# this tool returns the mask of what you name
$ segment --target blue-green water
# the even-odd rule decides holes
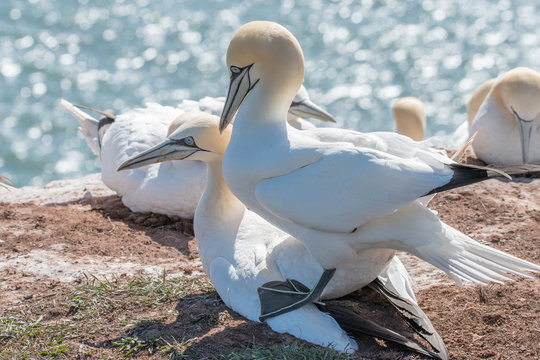
[[[236,28],[248,21],[260,19],[277,21],[293,32],[302,44],[306,61],[306,84],[314,101],[324,106],[339,119],[339,125],[364,131],[393,130],[390,106],[399,96],[414,95],[426,102],[428,119],[428,135],[450,134],[465,117],[465,105],[474,88],[482,82],[517,66],[540,68],[540,6],[530,2],[490,1],[351,1],[291,0],[279,2],[251,0],[240,3],[225,1],[165,1],[5,0],[0,3],[0,173],[9,176],[16,186],[45,183],[53,179],[73,177],[99,170],[99,163],[77,131],[78,123],[57,104],[60,98],[98,108],[114,108],[117,112],[152,101],[173,105],[185,98],[198,99],[204,96],[224,96],[228,85],[224,56],[229,40]]]

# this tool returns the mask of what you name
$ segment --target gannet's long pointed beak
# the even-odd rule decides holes
[[[230,84],[223,111],[221,115],[219,127],[220,133],[224,130],[232,120],[236,112],[245,98],[257,83],[260,79],[253,80],[250,75],[250,70],[254,64],[241,68],[234,66],[230,67],[231,74],[230,79]]]
[[[511,108],[515,117],[518,122],[520,131],[520,137],[522,148],[522,158],[524,164],[528,164],[529,147],[533,124],[534,120],[526,120],[522,119],[516,111],[512,108]]]
[[[293,101],[289,110],[289,112],[296,116],[304,118],[311,118],[318,119],[324,121],[336,123],[335,118],[325,110],[320,107],[307,98],[299,102]]]
[[[189,138],[177,140],[167,139],[151,148],[132,157],[123,162],[116,170],[119,171],[138,168],[143,166],[170,160],[181,160],[190,156],[201,149],[194,145],[195,144],[186,140]]]

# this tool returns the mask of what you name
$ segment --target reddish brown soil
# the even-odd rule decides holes
[[[177,276],[204,277],[191,227],[191,222],[164,216],[134,214],[124,207],[115,195],[49,206],[29,204],[0,204],[0,289],[2,296],[0,315],[5,316],[15,311],[29,311],[37,306],[46,309],[46,319],[70,318],[69,309],[63,305],[68,294],[85,279],[84,271],[102,276],[113,275],[119,283],[145,272],[151,273],[161,269]],[[451,284],[420,283],[417,295],[420,304],[448,346],[452,359],[540,359],[540,276],[501,285],[457,287]],[[540,264],[540,181],[524,180],[510,183],[497,180],[489,181],[438,195],[430,205],[445,222],[470,235],[476,240],[525,259]],[[140,303],[117,310],[128,317],[152,319],[147,323],[140,325],[133,331],[155,332],[165,338],[179,341],[196,338],[186,345],[191,355],[196,358],[224,353],[252,343],[262,346],[294,341],[293,337],[274,333],[266,325],[250,322],[226,308],[212,289],[208,287],[206,295],[195,299],[187,297],[174,304],[158,309]],[[69,341],[74,347],[105,348],[99,355],[119,356],[119,352],[104,345],[126,334],[126,327],[118,324],[115,316],[111,316],[110,323],[82,340],[75,338]],[[415,359],[422,358],[393,346],[385,348],[373,340],[362,338],[359,344],[364,349],[357,354],[367,358],[390,359]],[[420,267],[417,273],[431,271],[431,267]],[[162,315],[170,310],[178,310],[178,315]],[[140,353],[137,358],[146,358],[148,353]]]

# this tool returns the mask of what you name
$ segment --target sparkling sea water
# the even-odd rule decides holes
[[[196,99],[206,96],[224,96],[228,85],[225,53],[232,34],[242,24],[252,20],[273,20],[287,27],[300,40],[306,61],[305,83],[314,102],[327,108],[338,120],[338,125],[363,131],[394,130],[390,106],[400,96],[416,96],[425,102],[428,120],[427,136],[449,136],[465,118],[466,102],[476,86],[519,65],[540,70],[540,5],[534,2],[442,0],[407,1],[352,1],[290,0],[278,2],[258,0],[239,2],[226,1],[72,0],[5,0],[0,3],[0,174],[8,176],[16,186],[43,184],[51,180],[78,176],[100,170],[100,163],[77,130],[78,122],[59,106],[59,98],[101,109],[112,108],[118,113],[128,108],[139,107],[150,101],[173,106],[185,98]]]

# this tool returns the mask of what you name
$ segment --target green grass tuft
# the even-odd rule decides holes
[[[43,315],[34,321],[27,315],[19,313],[14,313],[0,318],[0,358],[5,359],[20,359],[29,358],[50,359],[57,358],[63,354],[68,349],[67,340],[73,332],[73,324],[42,323]]]

